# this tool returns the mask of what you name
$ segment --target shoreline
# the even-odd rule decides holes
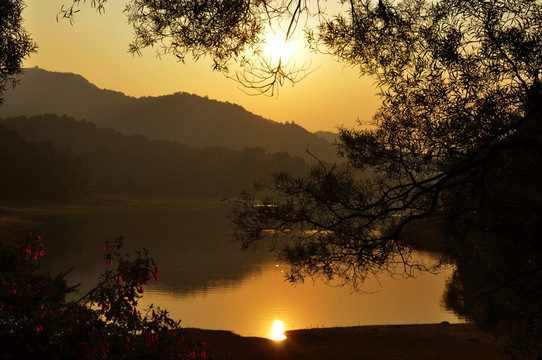
[[[205,350],[223,360],[318,360],[349,359],[388,360],[393,359],[410,360],[504,360],[504,356],[500,353],[495,340],[492,336],[481,332],[474,325],[466,323],[454,324],[443,323],[437,324],[387,325],[375,325],[306,329],[285,331],[286,340],[278,341],[256,337],[244,337],[228,331],[186,328],[187,336],[206,342]]]
[[[39,203],[31,202],[6,202],[0,203],[0,213],[8,214],[15,217],[18,216],[24,217],[47,214],[58,214],[81,213],[109,210],[117,211],[122,210],[126,211],[135,210],[190,210],[202,208],[215,207],[223,205],[228,199],[208,198],[191,198],[173,199],[154,197],[137,196],[116,194],[99,194],[93,196],[65,202],[43,202]]]

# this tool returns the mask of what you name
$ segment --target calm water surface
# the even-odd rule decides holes
[[[292,285],[284,280],[285,266],[275,262],[274,257],[264,248],[254,251],[242,252],[232,236],[232,224],[227,220],[228,207],[219,205],[213,205],[177,210],[138,210],[106,211],[42,217],[43,226],[40,230],[48,249],[43,266],[54,274],[73,266],[69,280],[73,283],[82,283],[81,293],[95,285],[99,275],[104,270],[103,241],[123,235],[129,249],[148,248],[160,267],[160,282],[148,286],[140,303],[142,307],[152,303],[168,310],[174,319],[181,319],[184,327],[230,330],[240,335],[269,337],[274,319],[282,321],[287,329],[338,326],[449,322],[459,321],[455,315],[445,310],[440,304],[445,282],[451,272],[445,272],[438,275],[421,275],[414,279],[393,279],[386,276],[370,280],[364,286],[365,293],[351,293],[349,288],[328,286],[319,281],[308,280],[303,284]]]

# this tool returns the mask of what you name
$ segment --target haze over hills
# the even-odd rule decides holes
[[[334,144],[338,139],[338,134],[333,132],[327,131],[315,131],[314,134],[326,140],[332,144]]]
[[[291,155],[310,158],[307,149],[321,160],[332,162],[337,162],[335,149],[328,141],[293,123],[281,124],[249,112],[240,106],[186,93],[177,93],[166,96],[134,98],[115,91],[99,89],[78,74],[51,72],[37,68],[26,69],[21,82],[14,90],[6,91],[4,104],[0,108],[0,117],[31,116],[43,114],[69,115],[75,118],[88,120],[103,128],[111,128],[126,135],[143,135],[150,140],[162,140],[177,141],[194,147],[221,146],[239,150],[246,147],[261,147],[270,152],[287,152]]]

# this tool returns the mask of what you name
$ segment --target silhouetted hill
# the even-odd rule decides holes
[[[70,168],[64,169],[70,164],[77,164],[77,169],[78,179],[83,181],[74,185],[78,189],[83,188],[88,193],[115,193],[156,196],[194,197],[227,197],[237,195],[240,191],[250,188],[255,181],[269,179],[269,175],[274,172],[286,171],[299,175],[308,171],[308,165],[301,157],[293,157],[284,152],[271,154],[259,147],[236,150],[218,147],[196,148],[175,142],[160,140],[147,141],[142,135],[127,136],[109,129],[101,129],[91,122],[76,120],[67,116],[47,115],[41,115],[29,118],[21,117],[0,119],[0,127],[5,127],[10,140],[15,137],[13,131],[30,143],[18,141],[16,146],[8,145],[16,140],[11,140],[0,146],[0,161],[3,154],[9,154],[16,169],[6,173],[4,177],[6,181],[32,163],[18,161],[19,158],[27,158],[38,149],[61,154],[71,160],[56,161],[64,167],[54,165],[50,160],[44,161],[37,157],[39,173],[31,180],[39,182],[41,174],[47,175],[50,167],[59,168],[65,173],[69,173]],[[13,181],[21,182],[20,177],[15,177]]]
[[[113,129],[128,135],[140,134],[151,140],[165,140],[176,141],[192,146],[221,146],[239,150],[245,147],[262,147],[269,152],[287,152],[292,155],[309,158],[306,149],[323,160],[335,162],[335,149],[330,143],[295,124],[281,124],[251,113],[240,106],[185,93],[177,93],[165,96],[136,98],[127,96],[119,92],[100,89],[79,75],[64,73],[51,72],[36,68],[26,69],[20,85],[5,94],[5,103],[0,109],[0,116],[7,117],[46,114],[68,115],[78,119],[85,119],[94,123],[100,127]]]
[[[334,144],[337,139],[338,141],[338,134],[333,132],[327,131],[315,131],[314,134],[324,139],[329,142],[329,143]]]
[[[2,172],[0,179],[0,201],[34,201],[67,200],[77,194],[82,183],[81,170],[81,164],[76,160],[57,151],[51,143],[43,142],[32,143],[25,140],[14,131],[8,129],[5,125],[0,123],[0,161]]]

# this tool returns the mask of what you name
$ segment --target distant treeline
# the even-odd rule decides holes
[[[94,123],[76,120],[67,116],[41,115],[28,118],[24,117],[0,119],[0,160],[4,175],[0,177],[0,195],[2,199],[23,200],[63,200],[91,193],[115,193],[156,196],[195,197],[227,197],[251,186],[256,180],[266,180],[272,172],[285,171],[300,174],[307,171],[308,165],[303,159],[284,153],[267,154],[263,148],[245,148],[240,151],[217,147],[196,148],[170,141],[150,141],[141,135],[126,136],[111,129],[99,129]]]
[[[74,157],[67,157],[60,154],[50,142],[30,143],[18,136],[16,132],[8,130],[5,125],[0,124],[0,167],[2,171],[0,178],[0,200],[19,200],[24,201],[35,200],[66,200],[74,196],[78,192],[81,182],[78,178],[82,173],[82,163]]]

